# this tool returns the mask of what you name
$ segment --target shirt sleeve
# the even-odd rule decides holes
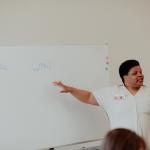
[[[105,106],[109,104],[110,100],[110,98],[113,96],[111,96],[113,91],[112,87],[105,87],[107,88],[98,89],[100,90],[93,91],[93,94],[97,101],[99,105],[104,107],[105,109]]]

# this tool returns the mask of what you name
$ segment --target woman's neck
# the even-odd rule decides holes
[[[135,94],[139,91],[140,87],[133,87],[125,85],[125,86],[132,95],[137,95]]]

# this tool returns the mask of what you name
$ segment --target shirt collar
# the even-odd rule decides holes
[[[126,96],[131,95],[133,96],[129,91],[124,85],[119,85],[118,88],[119,86],[120,93],[126,95]],[[138,91],[135,96],[139,94],[139,92],[140,94],[142,90],[143,92],[143,88],[144,90],[146,86],[144,84],[143,87],[142,85]]]

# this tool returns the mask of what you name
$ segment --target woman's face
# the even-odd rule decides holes
[[[142,74],[142,70],[140,66],[136,66],[132,68],[131,68],[128,73],[128,74],[124,76],[125,84],[126,84],[131,87],[136,87],[134,88],[139,87],[143,85],[144,78],[144,75]]]

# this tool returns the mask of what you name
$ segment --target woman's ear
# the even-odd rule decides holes
[[[128,75],[124,75],[123,78],[124,78],[124,82],[125,84],[128,78]]]

